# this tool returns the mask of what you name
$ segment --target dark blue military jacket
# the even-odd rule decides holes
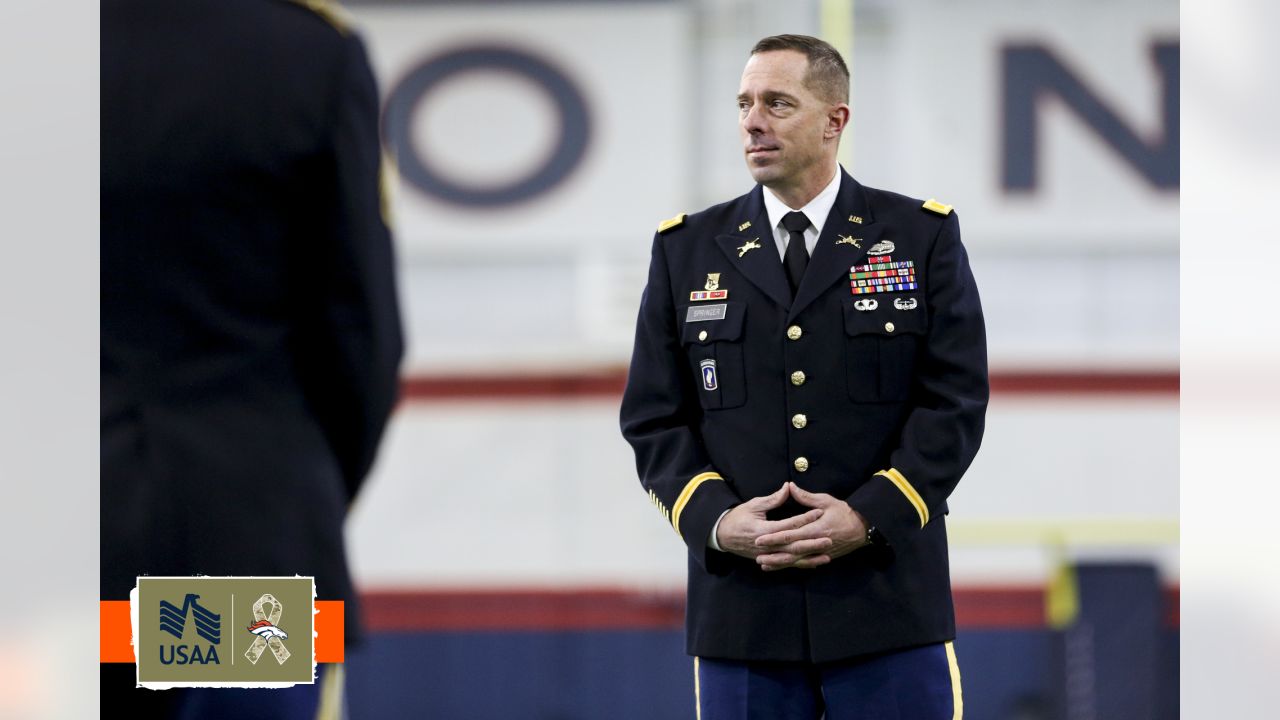
[[[946,501],[980,446],[988,395],[985,332],[979,299],[955,215],[948,206],[862,186],[843,172],[839,192],[793,301],[758,187],[738,199],[663,224],[656,236],[621,413],[622,434],[634,448],[641,484],[689,548],[687,648],[690,655],[731,659],[823,662],[954,638],[945,525]],[[748,499],[774,492],[788,479],[806,490],[842,497],[885,535],[888,547],[859,549],[817,569],[763,572],[753,560],[711,550],[705,543],[723,511]],[[777,519],[805,510],[792,502],[770,515]]]
[[[327,4],[257,0],[108,0],[102,4],[101,94],[101,598],[126,599],[138,575],[314,575],[319,599],[345,600],[348,647],[361,637],[356,595],[345,559],[343,521],[368,471],[398,392],[398,366],[403,350],[391,238],[381,213],[377,90],[360,37],[322,14]]]

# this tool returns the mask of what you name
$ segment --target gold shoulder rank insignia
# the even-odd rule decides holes
[[[948,215],[952,211],[953,206],[944,204],[937,201],[936,199],[931,198],[923,203],[922,208],[944,216]]]
[[[347,12],[335,0],[289,0],[297,4],[306,7],[320,16],[343,35],[349,34],[351,22]]]
[[[683,224],[687,215],[686,213],[680,213],[679,215],[663,221],[658,227],[658,232],[663,233],[671,229],[678,227]]]

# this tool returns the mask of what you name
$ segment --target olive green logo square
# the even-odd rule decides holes
[[[139,577],[131,601],[138,684],[145,687],[282,687],[315,681],[314,635],[314,578],[295,577]]]

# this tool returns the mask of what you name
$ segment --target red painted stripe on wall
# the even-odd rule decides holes
[[[516,373],[493,375],[474,375],[426,374],[409,376],[402,380],[401,399],[411,403],[443,400],[533,400],[612,399],[620,397],[626,382],[626,369],[614,369],[544,374]],[[993,373],[990,379],[992,392],[996,395],[1113,396],[1178,396],[1180,387],[1180,377],[1177,371],[1122,372],[1092,371],[1064,372],[1030,372],[1010,371]]]
[[[609,398],[620,397],[625,386],[626,370],[555,374],[463,375],[417,375],[404,378],[401,384],[401,399],[408,402],[439,400],[493,399],[542,399]]]
[[[363,617],[371,632],[437,631],[596,630],[623,629],[671,630],[684,627],[684,595],[682,591],[645,592],[620,589],[598,588],[567,590],[524,589],[384,590],[362,592]],[[957,627],[962,630],[1003,629],[1043,629],[1045,625],[1044,589],[1037,586],[980,586],[953,589]],[[1179,627],[1179,587],[1166,588],[1165,625],[1171,628]]]
[[[364,621],[372,631],[509,630],[671,629],[683,627],[684,597],[682,592],[644,592],[610,589],[581,590],[458,590],[436,591],[378,591],[361,593]]]

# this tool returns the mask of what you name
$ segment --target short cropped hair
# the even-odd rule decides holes
[[[846,63],[838,51],[828,43],[818,38],[802,35],[784,34],[767,37],[757,42],[751,51],[751,55],[768,52],[789,50],[803,53],[808,59],[808,68],[804,82],[806,87],[822,99],[832,103],[847,103],[849,98],[850,75]]]

